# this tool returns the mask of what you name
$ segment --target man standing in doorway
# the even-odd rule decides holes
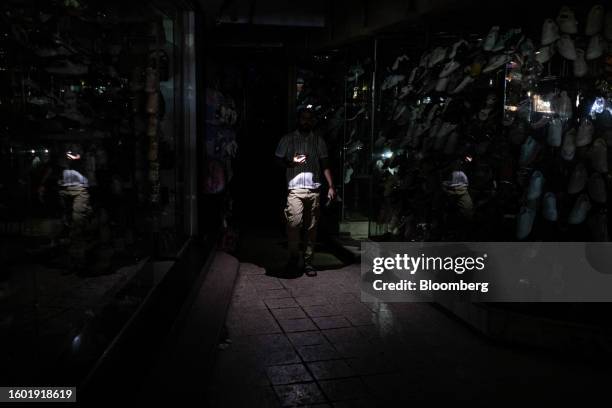
[[[294,270],[301,266],[307,276],[316,276],[317,272],[312,264],[314,248],[316,241],[316,230],[320,212],[320,174],[322,169],[328,185],[327,200],[335,200],[336,194],[330,168],[326,143],[322,138],[313,133],[314,119],[313,113],[308,110],[301,110],[298,115],[298,128],[281,139],[275,153],[278,161],[286,170],[286,175],[288,186],[288,194],[285,215],[287,226],[289,256],[288,271]],[[302,224],[306,227],[306,237],[304,245],[303,267],[300,263],[299,243]]]

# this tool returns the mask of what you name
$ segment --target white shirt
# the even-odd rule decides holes
[[[62,173],[62,178],[59,182],[60,185],[65,187],[70,186],[80,186],[87,187],[89,186],[89,182],[87,178],[77,171],[72,169],[64,169]]]
[[[321,170],[319,160],[329,157],[326,144],[324,140],[311,132],[307,135],[303,135],[297,130],[282,137],[278,145],[275,153],[277,157],[292,161],[295,154],[303,154],[307,155],[306,163],[287,168],[286,174],[288,189],[297,189],[301,188],[312,189],[316,189],[321,186],[320,179]]]

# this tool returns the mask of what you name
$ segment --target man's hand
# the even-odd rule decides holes
[[[304,155],[299,155],[295,154],[293,158],[293,165],[297,165],[302,164],[306,162],[306,156]]]
[[[337,195],[336,191],[333,186],[330,186],[328,190],[328,192],[327,196],[329,200],[330,201],[331,201],[335,200]]]

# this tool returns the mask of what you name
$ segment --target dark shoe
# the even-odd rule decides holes
[[[304,268],[304,272],[306,276],[312,277],[317,276],[317,270],[310,264],[306,264]]]

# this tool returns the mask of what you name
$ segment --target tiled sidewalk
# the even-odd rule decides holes
[[[227,320],[227,327],[232,343],[227,349],[218,352],[213,382],[207,386],[208,402],[213,407],[271,407],[300,405],[330,407],[405,406],[409,403],[451,399],[456,403],[504,398],[505,402],[543,399],[547,401],[564,400],[563,390],[583,390],[588,386],[593,387],[597,375],[587,363],[574,363],[540,355],[533,352],[519,351],[491,344],[462,324],[429,304],[398,303],[394,304],[365,304],[359,300],[359,264],[335,270],[320,271],[318,276],[288,280],[267,276],[264,269],[252,264],[242,263]]]

